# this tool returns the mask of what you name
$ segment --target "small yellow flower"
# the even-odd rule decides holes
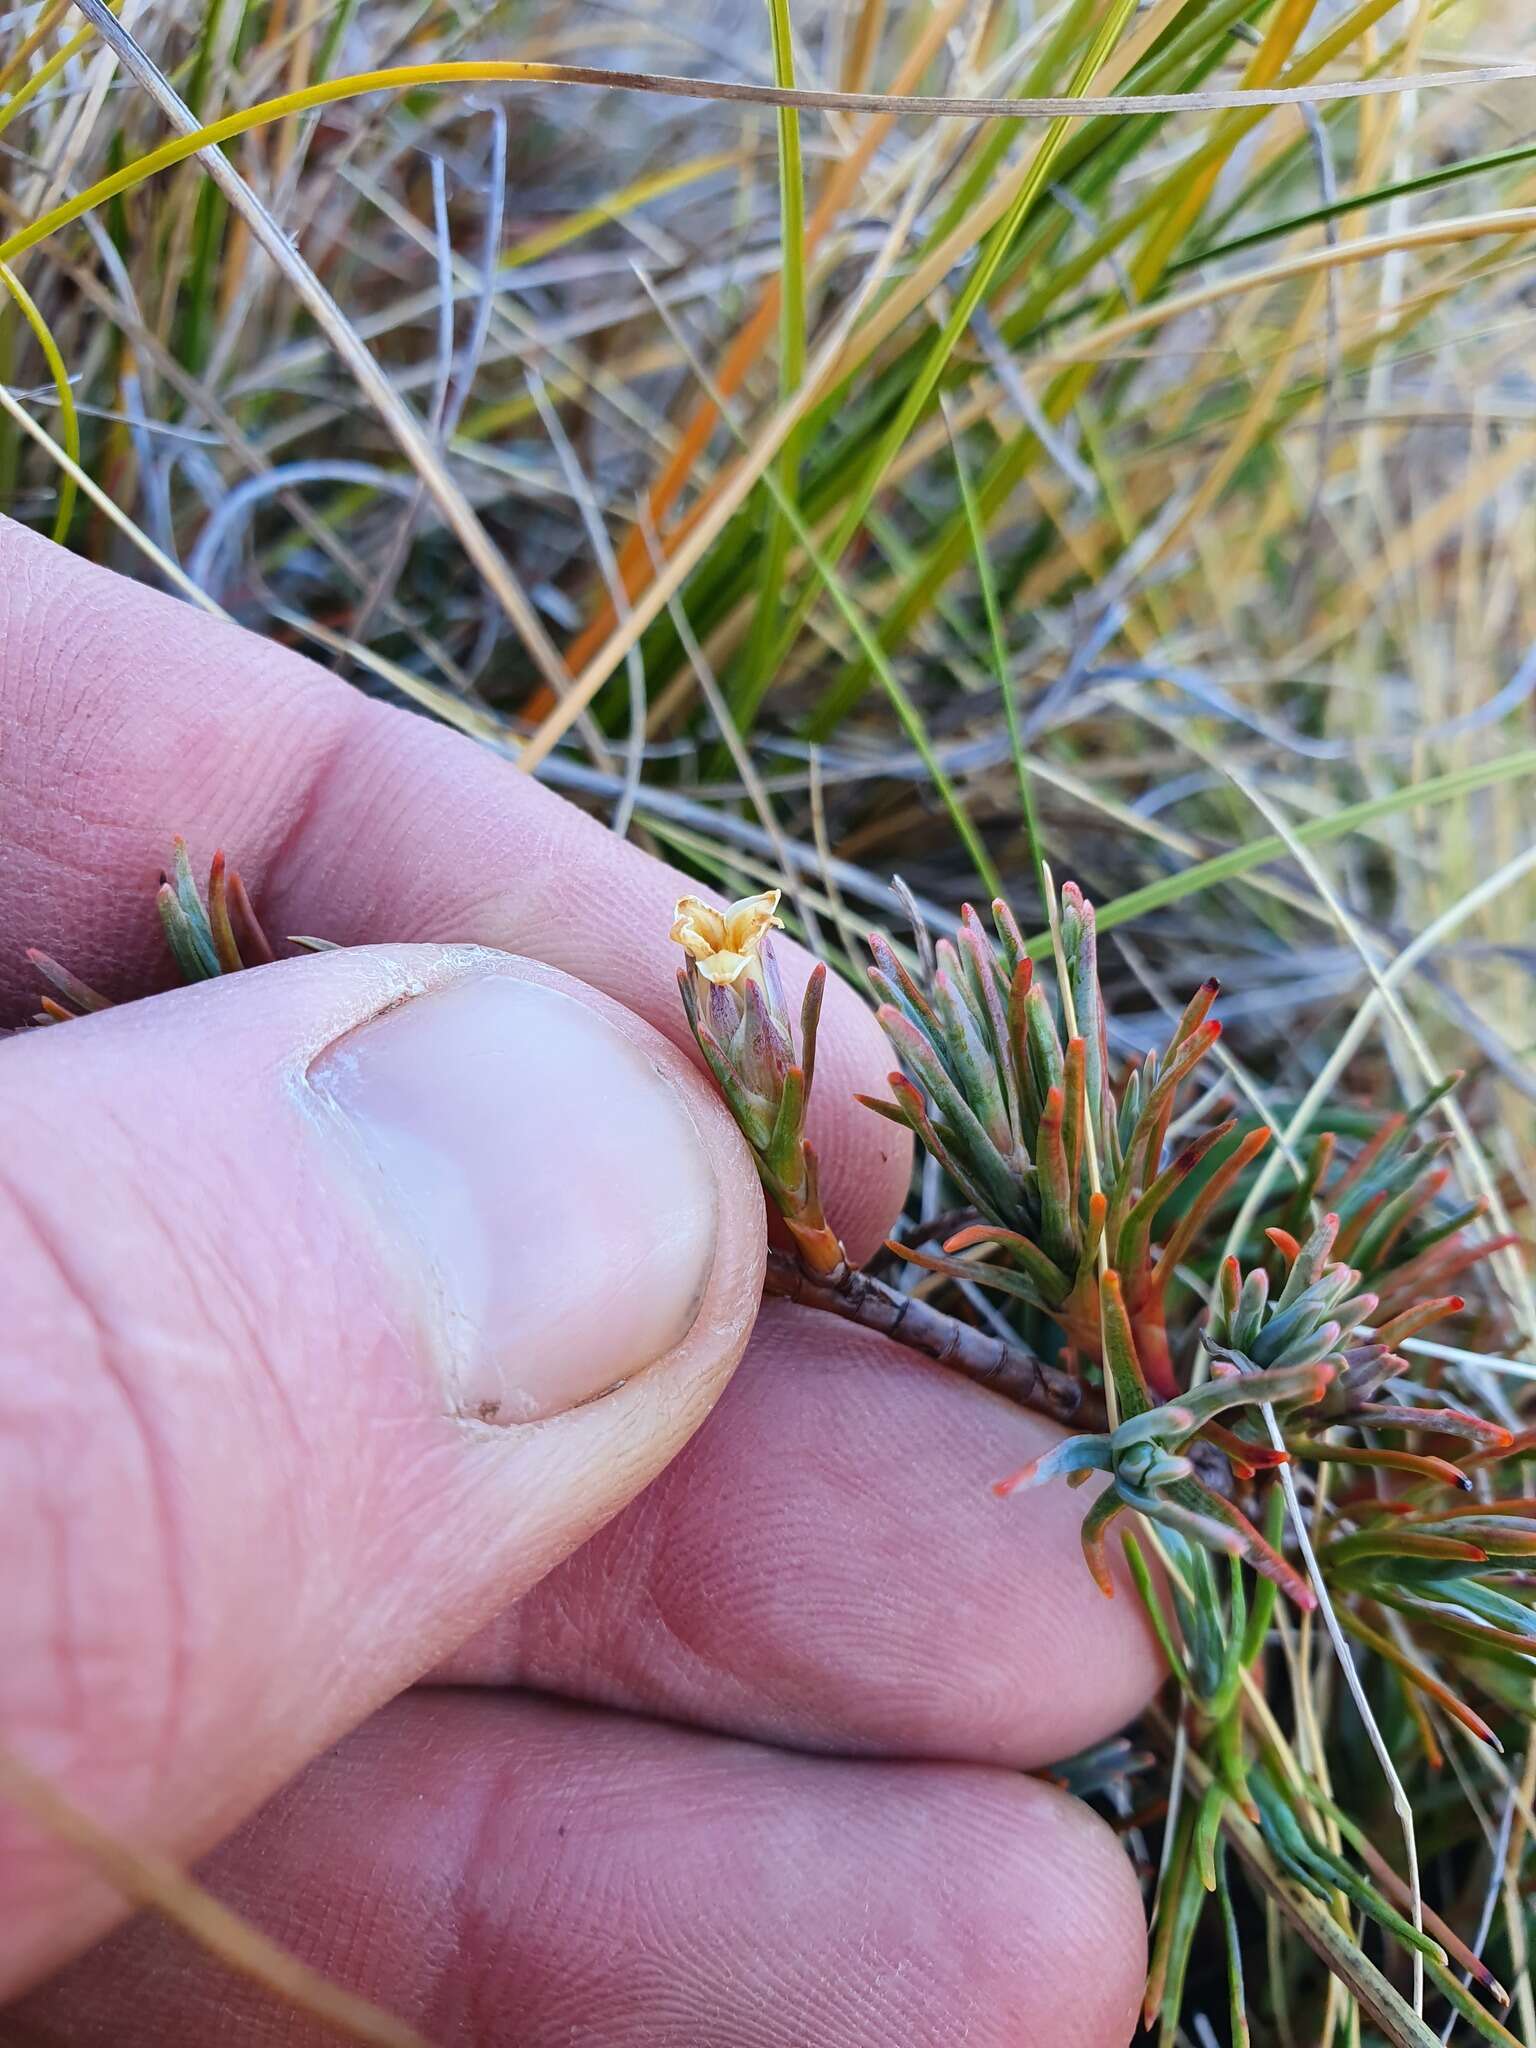
[[[745,975],[758,973],[760,948],[770,929],[783,927],[775,913],[782,893],[776,889],[737,901],[722,912],[691,895],[679,899],[670,937],[684,948],[706,981],[732,986]]]

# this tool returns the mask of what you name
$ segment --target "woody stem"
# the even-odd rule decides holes
[[[866,1273],[845,1267],[840,1275],[821,1277],[811,1273],[790,1254],[769,1250],[764,1292],[836,1315],[884,1335],[1027,1408],[1093,1428],[1094,1395],[1070,1375],[1041,1361],[1027,1348],[982,1331]]]

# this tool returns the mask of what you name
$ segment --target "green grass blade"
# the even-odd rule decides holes
[[[1043,850],[1031,777],[1020,728],[1015,683],[1009,664],[991,559],[963,452],[952,431],[950,439],[963,504],[973,545],[994,670],[1005,714],[1020,794],[1022,820],[1039,897],[1042,916],[1048,916],[1049,897],[1045,875]]]
[[[1536,773],[1536,748],[1528,748],[1495,760],[1438,775],[1297,826],[1292,836],[1303,845],[1326,843],[1389,816],[1423,806],[1428,807]],[[1244,874],[1282,856],[1287,849],[1280,835],[1268,835],[1112,900],[1097,911],[1099,930],[1109,929]],[[1049,933],[1032,938],[1027,949],[1032,959],[1044,959],[1052,952]]]
[[[805,374],[807,325],[804,179],[799,112],[792,108],[780,108],[777,116],[781,243],[780,346],[779,398],[787,402],[799,388]],[[770,507],[763,547],[758,603],[741,672],[733,682],[730,704],[740,723],[750,723],[771,679],[792,530],[776,500]],[[768,0],[775,82],[788,88],[795,84],[791,19],[787,0]],[[797,500],[804,422],[786,438],[776,463],[779,486],[787,502]]]

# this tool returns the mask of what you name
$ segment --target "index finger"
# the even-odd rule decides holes
[[[696,884],[631,846],[500,758],[420,717],[371,702],[301,656],[89,564],[0,518],[0,817],[0,1016],[18,1022],[37,1002],[22,950],[39,944],[112,997],[140,994],[164,977],[164,949],[149,900],[173,833],[186,835],[199,861],[225,846],[273,933],[311,933],[346,945],[384,941],[474,941],[532,957],[601,989],[692,1053],[676,989],[677,955],[667,936],[676,895]],[[853,1094],[880,1090],[891,1061],[868,1008],[835,976],[827,991],[810,1123],[831,1219],[860,1259],[886,1234],[905,1194],[910,1163],[906,1135],[855,1105]],[[798,946],[782,946],[790,997],[796,1001],[812,962]]]

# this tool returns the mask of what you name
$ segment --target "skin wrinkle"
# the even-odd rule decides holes
[[[351,734],[346,720],[330,720],[324,740],[312,750],[296,792],[283,787],[290,811],[274,842],[263,851],[258,880],[247,877],[247,888],[265,887],[267,878],[275,878],[302,867],[304,842],[351,752]],[[259,905],[261,895],[252,899]],[[265,915],[258,907],[258,918]]]
[[[84,725],[88,739],[92,716],[82,701],[68,690],[68,670],[59,647],[50,642],[42,663],[29,663],[20,690],[21,700],[13,719],[17,730],[59,731],[59,740],[37,758],[23,750],[22,761],[30,771],[29,790],[39,800],[46,790],[47,804],[36,800],[36,830],[23,847],[26,855],[62,875],[75,875],[77,864],[57,855],[47,821],[47,809],[64,809],[77,817],[83,815],[79,800],[82,761],[72,738],[76,726]],[[15,818],[7,817],[6,858],[13,858],[19,842]],[[60,775],[64,786],[62,803],[52,787],[54,774]],[[9,605],[1,633],[8,639],[12,631]],[[22,809],[22,823],[28,822],[28,811]]]
[[[154,1218],[156,1257],[163,1265],[163,1295],[183,1303],[182,1318],[201,1331],[217,1332],[221,1357],[241,1363],[227,1375],[246,1401],[255,1394],[260,1406],[261,1465],[268,1499],[302,1511],[309,1497],[300,1477],[306,1469],[306,1420],[298,1404],[293,1372],[281,1369],[266,1340],[265,1316],[257,1309],[235,1263],[213,1267],[197,1257],[192,1244]],[[173,1626],[167,1638],[173,1656],[162,1725],[152,1753],[162,1786],[175,1772],[184,1736],[183,1712],[191,1694],[191,1650],[184,1566],[187,1550],[164,1476],[164,1457],[155,1457],[146,1404],[136,1393],[130,1365],[117,1366],[117,1356],[151,1358],[136,1333],[113,1332],[98,1319],[105,1367],[113,1373],[144,1442],[161,1536],[162,1578],[174,1594]],[[144,1185],[180,1189],[185,1210],[203,1207],[187,1184],[189,1157],[169,1143],[158,1159],[146,1151],[156,1138],[123,1123],[111,1101],[102,1101],[95,1116],[95,1146],[102,1156],[131,1158]],[[316,1327],[335,1326],[346,1310],[337,1292],[340,1277],[330,1262],[305,1262],[307,1287],[319,1283],[332,1298],[331,1313],[317,1300],[313,1317]],[[213,1202],[221,1184],[239,1186],[241,1170],[238,1160],[225,1173],[215,1156],[199,1150],[191,1159]],[[64,1274],[73,1296],[95,1317],[93,1287],[77,1274]],[[287,1545],[295,1562],[308,1556],[311,1538],[295,1518]],[[212,1354],[197,1359],[200,1375],[217,1364]],[[301,1571],[294,1581],[301,1606],[306,1579]],[[263,1541],[272,1542],[277,1525],[267,1521]],[[283,1254],[303,1256],[303,1245],[289,1245]]]
[[[132,632],[125,649],[122,622],[98,605],[82,604],[77,615],[51,604],[40,630],[16,629],[30,656],[22,668],[20,729],[48,735],[36,753],[42,768],[37,780],[51,810],[59,810],[54,784],[62,775],[70,790],[72,819],[100,823],[110,835],[136,840],[135,822],[109,809],[101,815],[80,800],[92,781],[86,770],[104,746],[108,760],[119,750],[106,742],[116,737],[139,741],[132,700],[119,704],[103,689],[81,693],[80,674],[108,675],[134,656]],[[349,718],[328,718],[326,742],[316,747],[312,738],[322,707],[314,701],[290,727],[279,715],[271,739],[265,730],[243,732],[241,785],[262,787],[263,812],[279,811],[263,829],[263,841],[275,834],[271,848],[240,849],[236,859],[258,891],[264,871],[282,856],[286,841],[305,824],[307,809],[323,806],[325,778],[349,740]],[[120,887],[121,863],[111,856],[97,866],[85,890],[74,889],[90,903],[93,923],[99,921],[98,905],[121,909],[120,921],[132,931],[132,990],[165,985],[170,979],[152,905]],[[191,766],[219,757],[224,728],[219,717],[205,713],[175,737],[179,764]],[[25,678],[36,675],[40,657],[62,678],[57,692],[44,691],[40,707]],[[276,693],[291,699],[325,694],[307,688]],[[84,721],[89,743],[77,745],[70,733]],[[158,650],[144,649],[144,668],[152,674]],[[55,695],[67,714],[61,721],[50,708]],[[72,659],[66,660],[71,634],[78,643]],[[244,653],[247,637],[229,629]],[[145,877],[147,897],[156,878],[151,870]],[[166,835],[176,827],[173,820],[160,824]],[[267,759],[278,772],[264,776]],[[78,860],[70,865],[78,879]]]
[[[723,1680],[755,1717],[767,1705],[769,1725],[793,1722],[795,1706],[805,1689],[801,1672],[785,1670],[780,1663],[758,1666],[755,1685],[749,1690],[734,1660],[709,1652],[712,1630],[718,1638],[718,1616],[698,1601],[684,1571],[669,1570],[665,1549],[654,1550],[646,1591],[648,1605],[666,1639],[676,1646],[691,1688],[715,1693]],[[793,1598],[798,1605],[808,1591],[803,1571],[796,1574]],[[775,1579],[780,1556],[776,1551],[766,1562],[765,1579]],[[813,1597],[809,1604],[813,1613],[818,1604]],[[731,1638],[731,1649],[738,1648],[738,1639]],[[648,1663],[655,1650],[648,1645]]]
[[[665,1596],[668,1533],[658,1488],[636,1502],[600,1545],[604,1604],[611,1610],[628,1612],[639,1623],[624,1639],[607,1639],[614,1668],[607,1684],[575,1697],[599,1698],[618,1707],[667,1715],[667,1686],[656,1684],[653,1665],[671,1662],[678,1681],[693,1691],[703,1686],[718,1698],[720,1687],[728,1687],[740,1711],[751,1711],[756,1695],[727,1661],[710,1652],[707,1621],[695,1630]],[[591,1625],[578,1585],[558,1571],[544,1584],[537,1602],[521,1602],[510,1617],[513,1659],[535,1675],[578,1654]],[[642,1622],[648,1613],[664,1640],[661,1648]],[[625,1654],[624,1640],[632,1640],[632,1654]]]
[[[476,1895],[478,1876],[504,1851],[498,1838],[505,1825],[504,1814],[515,1809],[516,1761],[509,1760],[493,1783],[492,1794],[476,1805],[461,1848],[455,1850],[453,1879],[439,1907],[447,1934],[444,1946],[453,1963],[436,1977],[438,1988],[457,1990],[455,2019],[449,2039],[459,2034],[459,2015],[468,2016],[475,2037],[494,2038],[495,2014],[488,2010],[481,2021],[481,1986],[494,1987],[499,1981],[498,1972],[489,1964],[495,1948],[487,1943],[485,1956],[469,1954],[468,1931],[478,1923]],[[538,1914],[550,1876],[547,1866],[529,1909],[530,1918]],[[427,2010],[435,2024],[438,2014],[429,1995]]]
[[[188,1691],[189,1623],[178,1521],[166,1478],[163,1448],[158,1446],[149,1411],[134,1384],[133,1371],[118,1355],[118,1336],[100,1315],[89,1287],[84,1286],[56,1232],[13,1179],[6,1177],[3,1194],[26,1231],[29,1244],[56,1279],[63,1299],[82,1316],[93,1337],[92,1363],[116,1392],[138,1447],[147,1488],[145,1495],[156,1534],[161,1569],[158,1581],[168,1595],[161,1651],[166,1675],[157,1689],[160,1704],[151,1738],[139,1757],[148,1800],[167,1782],[174,1763]],[[68,1686],[82,1729],[96,1718],[87,1704],[89,1689],[81,1677],[79,1650],[92,1636],[72,1595],[78,1575],[67,1571],[61,1575],[58,1648],[68,1674]],[[133,1683],[142,1691],[145,1674],[136,1658]]]
[[[691,1625],[689,1608],[666,1595],[674,1582],[655,1567],[660,1552],[653,1542],[644,1579],[642,1597],[665,1642],[676,1650],[679,1673],[685,1675],[691,1689],[701,1683],[718,1694],[720,1686],[728,1687],[743,1705],[749,1704],[748,1693],[740,1677],[727,1660],[710,1652],[708,1620],[700,1616],[698,1626]],[[667,1651],[647,1642],[646,1663],[654,1656],[665,1662]],[[642,1681],[639,1691],[649,1690]]]
[[[87,664],[77,657],[90,646],[83,619],[74,623],[75,640],[86,643],[72,661],[68,630],[51,652],[53,668],[59,679],[52,708],[45,705],[45,729],[58,730],[59,738],[48,767],[63,778],[62,807],[77,816],[87,815],[81,794],[91,786],[93,764],[104,754],[115,750],[113,743],[121,736],[125,719],[120,710],[114,719],[111,708],[82,701],[71,716],[68,679]]]
[[[39,791],[45,790],[50,804],[77,817],[91,817],[79,799],[89,785],[91,764],[128,730],[132,715],[108,693],[82,693],[78,679],[91,671],[109,672],[116,652],[111,620],[101,617],[95,604],[83,603],[60,619],[51,607],[45,635],[29,635],[24,617],[16,628],[18,642],[41,650],[46,667],[39,670],[35,652],[32,667],[34,694],[42,699],[32,712],[33,729],[53,735],[51,745],[40,758]],[[54,788],[55,777],[63,782],[62,803]],[[96,821],[111,826],[110,816]],[[24,697],[22,724],[28,707]]]
[[[233,1262],[211,1269],[174,1230],[161,1231],[158,1241],[174,1267],[174,1286],[198,1306],[193,1321],[198,1328],[219,1331],[229,1355],[258,1370],[261,1387],[273,1397],[291,1470],[302,1471],[307,1423],[297,1402],[291,1374],[280,1369],[266,1342],[266,1317],[241,1282],[241,1268]],[[146,1158],[145,1148],[154,1138],[124,1123],[109,1100],[98,1111],[98,1127],[114,1128],[121,1156],[132,1157],[146,1184],[180,1190],[184,1207],[198,1208],[187,1187],[187,1156],[175,1142],[168,1143],[161,1158]],[[328,1305],[333,1325],[345,1311],[339,1276],[331,1263],[305,1261],[305,1276],[312,1285],[317,1275],[330,1291],[329,1303],[316,1305],[315,1324],[323,1328]],[[192,1154],[202,1175],[209,1180],[208,1200],[220,1200],[219,1187],[238,1186],[244,1169],[238,1158],[222,1167],[215,1154]],[[297,1049],[287,1058],[281,1078],[291,1080],[290,1097],[301,1112],[320,1101],[306,1087],[307,1058]],[[378,1017],[409,997],[394,976],[380,991]],[[302,1243],[271,1248],[285,1258],[303,1255]],[[145,1033],[153,1027],[143,1012],[134,1020]],[[238,1331],[230,1330],[231,1319],[238,1319]],[[264,1456],[272,1449],[264,1440]]]
[[[909,1710],[923,1689],[918,1677],[925,1660],[891,1656],[906,1621],[905,1608],[887,1600],[878,1568],[852,1602],[832,1563],[853,1528],[864,1530],[878,1543],[885,1517],[882,1493],[869,1485],[857,1462],[850,1474],[846,1430],[808,1431],[804,1470],[823,1482],[819,1490],[831,1518],[829,1551],[823,1556],[806,1556],[803,1535],[788,1504],[770,1492],[760,1511],[760,1524],[769,1547],[745,1594],[758,1633],[777,1651],[768,1668],[774,1682],[769,1696],[792,1717],[819,1688],[814,1673],[824,1656],[822,1629],[835,1630],[839,1658],[852,1671],[880,1671],[880,1680],[866,1678],[853,1688],[892,1693],[893,1663],[901,1664],[899,1687],[904,1719],[918,1720]],[[820,1587],[811,1579],[804,1627],[798,1627],[780,1589],[790,1582],[803,1582],[809,1572],[824,1577]],[[849,1419],[855,1432],[863,1417],[857,1402]],[[902,1584],[910,1599],[913,1574],[905,1570]],[[843,1731],[833,1726],[827,1736],[836,1745]],[[731,1644],[739,1652],[745,1646],[739,1631]],[[843,1719],[855,1722],[859,1716],[843,1707]],[[878,1419],[870,1441],[879,1441]],[[852,1647],[862,1641],[864,1655]]]
[[[174,1229],[158,1229],[157,1244],[172,1269],[168,1291],[196,1304],[195,1326],[220,1332],[227,1356],[236,1356],[259,1369],[263,1386],[275,1399],[287,1449],[291,1452],[302,1444],[303,1424],[287,1379],[270,1356],[264,1338],[263,1319],[239,1281],[239,1267],[225,1264],[216,1274],[196,1257]],[[110,1102],[102,1102],[96,1118],[98,1132],[112,1130],[122,1157],[134,1157],[146,1183],[186,1191],[187,1157],[172,1143],[159,1161],[145,1159],[146,1135],[126,1125]],[[245,1344],[235,1343],[230,1321],[237,1318]],[[203,1174],[209,1173],[206,1156],[196,1155]],[[238,1186],[238,1161],[230,1174],[231,1183]],[[216,1174],[208,1198],[218,1199]]]
[[[698,1879],[702,1865],[690,1831],[690,1854],[682,1860],[653,1859],[634,1846],[618,1857],[603,1853],[613,1836],[627,1826],[646,1841],[659,1813],[680,1813],[684,1829],[689,1824],[688,1801],[699,1794],[695,1783],[648,1782],[637,1797],[625,1783],[607,1787],[607,1797],[588,1798],[584,1804],[596,1818],[599,1848],[573,1876],[558,1848],[549,1853],[551,1807],[564,1815],[554,1828],[556,1843],[569,1840],[571,1826],[583,1820],[583,1794],[603,1791],[601,1764],[589,1766],[582,1781],[555,1785],[552,1800],[536,1799],[528,1825],[518,1825],[526,1800],[518,1797],[525,1772],[513,1761],[495,1782],[498,1789],[485,1805],[486,1814],[512,1815],[519,1849],[531,1836],[535,1857],[516,1857],[518,1864],[533,1862],[539,1871],[533,1892],[514,1920],[504,1920],[501,1940],[475,1956],[467,1977],[472,1984],[490,1985],[511,1974],[519,1938],[526,1948],[532,1931],[544,1926],[624,1925],[639,1968],[634,1994],[640,1997],[667,1978],[676,1948],[669,1936],[669,1922],[687,1923],[687,1906],[673,1895]],[[575,1999],[594,1982],[563,1969],[550,1972],[549,1983],[556,2004]],[[486,2021],[475,2038],[494,2038],[494,2017],[480,1998],[472,2006],[486,2012]],[[749,1773],[758,1761],[750,1755],[745,1761]]]
[[[389,826],[405,826],[430,840],[436,836],[437,817],[421,818],[419,800],[414,803],[390,773],[391,732],[359,716],[346,721],[331,755],[329,782],[346,785],[348,809],[364,817],[372,834],[387,833]],[[462,887],[478,879],[477,847],[454,875],[454,893],[445,902],[435,882],[425,902],[396,899],[388,913],[395,927],[390,935],[404,941],[458,942],[473,934],[507,929],[509,906],[504,888],[476,892]],[[265,886],[280,924],[300,915],[292,900],[302,887],[306,902],[321,868],[309,838],[329,837],[319,803],[306,804],[300,827],[290,835],[286,858],[267,857]],[[569,893],[558,878],[557,864],[535,835],[521,866],[515,910],[519,951],[562,967],[559,917],[552,915],[546,928],[527,917],[532,892],[541,888],[539,878],[555,871],[550,890],[555,903],[563,901],[569,925]],[[381,906],[369,900],[362,923],[370,937]],[[341,935],[347,943],[364,933],[348,931]]]
[[[526,1672],[529,1685],[554,1697],[582,1698],[584,1694],[561,1685],[555,1674],[583,1661],[583,1648],[591,1627],[591,1598],[579,1578],[558,1570],[542,1583],[537,1601],[520,1601],[505,1618],[511,1665]],[[657,1532],[649,1492],[615,1525],[600,1548],[601,1606],[614,1614],[645,1613],[651,1603],[648,1583]],[[624,1654],[622,1632],[614,1631],[608,1641],[616,1669],[590,1671],[591,1702],[625,1709],[644,1697],[644,1661]]]
[[[72,1575],[67,1568],[71,1530],[70,1504],[56,1501],[52,1487],[45,1482],[32,1488],[37,1508],[46,1519],[51,1534],[55,1582],[62,1591],[51,1639],[67,1716],[83,1723],[84,1690],[78,1660],[68,1655],[68,1646],[80,1633],[76,1622]],[[57,1276],[62,1294],[74,1309],[76,1320],[84,1325],[86,1341],[99,1340],[95,1322],[84,1304],[74,1301],[63,1275],[58,1269],[45,1237],[40,1236],[28,1210],[12,1197],[8,1188],[0,1188],[0,1199],[10,1204],[16,1223]],[[26,1428],[19,1424],[6,1431],[19,1447],[28,1445]],[[40,1464],[33,1443],[25,1460],[36,1481]]]

